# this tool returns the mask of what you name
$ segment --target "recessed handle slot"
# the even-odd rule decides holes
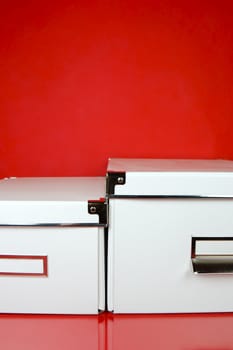
[[[17,255],[0,255],[0,275],[9,276],[48,276],[47,261],[47,256]]]
[[[192,245],[191,256],[193,268],[194,273],[220,274],[229,273],[233,273],[233,237],[192,237]]]

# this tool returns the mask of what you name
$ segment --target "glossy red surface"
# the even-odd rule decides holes
[[[142,349],[151,350],[157,349],[166,350],[183,350],[190,349],[194,350],[233,349],[233,334],[232,330],[233,324],[233,315],[172,315],[150,316],[146,315],[144,316],[115,316],[110,325],[108,349],[115,350],[133,349],[136,350]]]
[[[145,349],[150,350],[154,349],[169,350],[184,350],[188,349],[197,350],[228,350],[233,349],[233,314],[193,315],[162,315],[158,316],[152,315],[115,315],[105,314],[100,316],[16,316],[2,315],[0,318],[0,324],[1,348],[9,350],[17,349],[21,350],[42,349],[57,349],[110,350],[140,350]]]
[[[50,316],[24,316],[2,315],[0,318],[0,343],[2,349],[13,350],[13,349],[24,350],[32,350],[47,349],[56,350],[64,349],[75,350],[79,349],[88,350],[95,350],[99,349],[99,325],[97,317],[88,317],[84,316],[80,317]]]
[[[182,0],[175,1],[135,0],[63,0],[55,1],[7,0],[0,3],[0,77],[1,83],[0,106],[0,176],[37,176],[104,175],[108,157],[233,158],[233,145],[232,140],[233,116],[233,28],[232,24],[233,4],[231,0],[216,1]]]

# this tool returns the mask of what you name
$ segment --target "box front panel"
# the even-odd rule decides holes
[[[34,228],[26,227],[14,228],[0,227],[0,288],[1,292],[0,305],[0,312],[7,313],[27,313],[82,314],[94,314],[98,312],[98,276],[99,270],[98,259],[99,227],[57,228]]]
[[[233,199],[144,199],[110,199],[110,263],[109,282],[111,308],[116,312],[160,313],[191,312],[224,312],[233,311],[233,274],[220,269],[215,271],[215,266],[210,273],[194,273],[192,261],[192,237],[207,238],[207,243],[197,245],[197,255],[227,256],[227,265],[233,254],[232,246],[233,232]],[[216,238],[228,238],[224,243],[218,240],[213,243]]]

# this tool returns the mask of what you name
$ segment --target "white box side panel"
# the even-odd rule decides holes
[[[0,255],[27,256],[47,256],[47,264],[48,276],[0,276],[0,288],[1,292],[0,305],[0,312],[5,313],[25,313],[72,314],[96,314],[98,311],[98,246],[99,229],[97,227],[87,228],[7,228],[0,228]]]
[[[112,309],[117,313],[160,313],[213,312],[226,312],[233,311],[233,275],[215,274],[194,274],[191,261],[191,245],[192,237],[233,237],[233,201],[221,199],[131,199],[110,199],[110,208],[114,201],[114,218],[110,217],[112,233],[112,239],[114,239],[114,248],[111,259],[114,261],[111,273],[114,295]]]
[[[98,287],[99,297],[98,295],[99,300],[99,304],[98,309],[102,311],[106,310],[105,309],[105,241],[104,237],[105,233],[103,228],[99,227],[98,238]]]
[[[107,307],[108,311],[113,311],[114,307],[114,301],[113,297],[114,291],[114,283],[113,285],[114,277],[114,272],[115,266],[114,257],[115,253],[114,244],[114,240],[115,226],[114,228],[115,217],[114,210],[115,200],[110,200],[109,203],[109,216],[108,237],[108,257],[107,278]]]

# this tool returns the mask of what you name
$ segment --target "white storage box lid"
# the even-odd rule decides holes
[[[233,197],[233,161],[223,160],[188,160],[148,159],[110,159],[108,164],[107,177],[107,192],[109,197],[165,196],[179,196],[216,197]]]
[[[41,178],[8,178],[0,180],[0,225],[57,225],[92,226],[106,226],[106,204],[104,203],[105,191],[105,177],[68,177],[54,178],[43,177]]]

